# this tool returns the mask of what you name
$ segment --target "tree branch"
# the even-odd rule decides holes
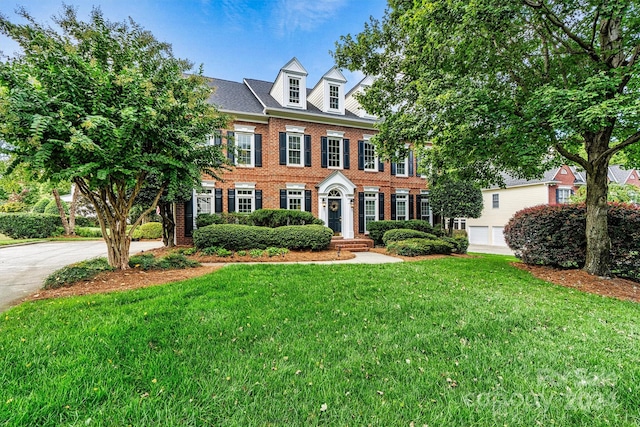
[[[144,211],[132,225],[128,234],[131,238],[135,229],[141,222],[144,217],[148,214],[155,209],[165,189],[164,184],[159,190],[154,199],[150,207]]]
[[[563,147],[559,142],[555,142],[554,147],[561,155],[567,159],[576,163],[583,167],[586,170],[588,170],[588,163],[585,159],[578,155],[570,152]]]
[[[640,131],[634,134],[621,143],[612,147],[611,147],[602,154],[602,156],[611,156],[617,152],[628,146],[640,141]]]

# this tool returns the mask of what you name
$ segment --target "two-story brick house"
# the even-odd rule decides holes
[[[370,139],[375,133],[376,118],[368,115],[360,107],[354,95],[372,83],[370,78],[365,78],[345,94],[346,79],[337,67],[329,70],[312,89],[307,89],[307,70],[294,58],[281,69],[273,82],[250,79],[239,82],[211,79],[210,84],[215,90],[209,101],[222,111],[235,117],[229,129],[223,131],[223,136],[212,142],[234,147],[227,152],[235,167],[222,175],[223,181],[210,181],[203,177],[202,188],[196,191],[192,200],[176,207],[176,239],[178,244],[189,243],[197,214],[229,212],[249,213],[260,208],[297,209],[312,212],[338,235],[349,238],[366,236],[368,222],[385,219],[429,219],[430,214],[425,180],[417,174],[416,160],[411,149],[405,160],[391,163],[378,158]]]

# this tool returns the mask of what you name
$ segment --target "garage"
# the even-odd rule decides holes
[[[489,226],[470,226],[468,230],[469,243],[479,245],[489,245]]]
[[[501,246],[506,247],[507,245],[505,241],[503,231],[504,231],[504,227],[498,227],[496,226],[492,228],[492,244],[496,246]]]

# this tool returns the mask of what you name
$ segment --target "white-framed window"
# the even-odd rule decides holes
[[[243,166],[254,166],[254,133],[237,132],[235,133],[236,151],[236,165]]]
[[[422,196],[420,200],[420,219],[430,221],[431,219],[431,213],[430,202],[428,196],[429,195],[422,194]]]
[[[342,168],[342,150],[343,142],[342,138],[328,137],[327,142],[328,166],[330,168]]]
[[[202,187],[196,195],[196,214],[202,214],[204,213],[208,214],[214,212],[214,190],[213,185],[208,185],[205,183],[203,183]]]
[[[406,194],[396,194],[396,220],[408,220],[408,198]]]
[[[329,87],[329,108],[333,110],[338,110],[340,109],[339,96],[340,89],[338,85],[330,84]]]
[[[557,202],[560,204],[565,204],[569,202],[572,194],[572,190],[569,188],[557,188]]]
[[[363,147],[364,169],[366,171],[378,171],[378,159],[376,155],[375,149],[375,145],[365,139]]]
[[[236,212],[241,213],[252,213],[255,209],[255,191],[252,189],[236,189]]]
[[[287,133],[287,165],[292,166],[302,166],[302,138],[303,138],[301,134],[291,134]]]
[[[287,209],[292,210],[298,210],[302,211],[304,208],[304,194],[303,190],[293,190],[289,189],[287,192]]]
[[[404,157],[404,158],[399,160],[396,164],[396,176],[404,177],[408,177],[408,157]]]
[[[499,208],[499,194],[495,193],[497,194],[492,194],[492,208],[496,209]]]
[[[290,77],[288,78],[289,88],[289,104],[300,105],[300,78]]]
[[[365,234],[368,234],[368,227],[369,223],[373,222],[378,220],[378,193],[374,192],[365,192],[364,209],[365,230]]]
[[[455,218],[453,224],[453,229],[456,230],[465,230],[466,228],[466,219],[464,218]]]

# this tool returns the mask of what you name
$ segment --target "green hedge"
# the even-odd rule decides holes
[[[443,233],[439,230],[434,229],[427,220],[410,220],[402,221],[384,220],[382,221],[374,221],[368,224],[369,237],[374,240],[375,245],[383,245],[383,237],[386,232],[393,229],[408,229],[415,230],[439,236]]]
[[[385,246],[392,242],[400,241],[415,238],[431,239],[434,240],[438,238],[434,234],[426,233],[421,231],[410,229],[401,229],[393,229],[385,232],[382,239]]]
[[[77,236],[81,237],[92,238],[102,238],[102,232],[100,228],[98,227],[88,227],[76,226],[75,228],[75,232]]]
[[[0,233],[4,234],[14,239],[33,238],[45,238],[55,236],[62,233],[61,221],[59,215],[53,215],[26,213],[12,213],[10,214],[0,214]]]
[[[281,209],[260,209],[255,211],[250,215],[254,225],[273,228],[285,226],[298,225],[309,225],[313,224],[320,225],[324,225],[324,222],[314,217],[311,213],[304,211]]]
[[[387,247],[388,252],[404,256],[416,256],[436,254],[451,254],[454,249],[454,245],[441,239],[433,240],[416,238],[418,239],[411,239],[395,242],[391,242]]]
[[[460,254],[466,254],[469,244],[468,238],[464,235],[460,235],[453,237],[440,237],[440,240],[450,243],[454,246],[453,252]]]
[[[157,239],[162,237],[162,232],[163,230],[161,222],[149,222],[140,225],[132,234],[133,239]]]
[[[219,247],[232,250],[265,249],[269,247],[280,247],[290,249],[301,249],[322,250],[329,246],[333,233],[331,229],[320,225],[288,226],[273,228],[232,224],[215,224],[194,230],[193,238],[195,247],[201,249],[212,247]]]

